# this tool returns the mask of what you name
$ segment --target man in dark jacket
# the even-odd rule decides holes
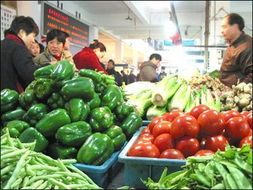
[[[143,63],[140,67],[140,71],[138,80],[140,81],[144,81],[157,82],[158,80],[158,76],[156,72],[156,71],[159,66],[160,62],[162,59],[161,55],[159,54],[152,54],[149,59],[149,61]]]
[[[231,13],[224,17],[222,21],[222,35],[224,36],[225,40],[229,45],[225,53],[221,67],[220,71],[220,78],[221,82],[230,87],[237,84],[237,82],[241,82],[252,83],[252,73],[253,69],[252,62],[252,37],[246,35],[243,31],[244,25],[245,27],[243,18],[239,14]]]
[[[107,66],[107,70],[106,71],[109,75],[113,75],[118,86],[122,86],[122,77],[120,73],[115,70],[115,63],[111,58],[108,62]]]
[[[35,70],[40,67],[34,65],[31,54],[28,49],[33,41],[34,43],[34,38],[38,33],[39,30],[37,25],[31,17],[18,16],[13,20],[9,29],[5,31],[5,39],[1,41],[1,90],[7,88],[15,90],[21,93],[26,87],[26,86],[34,80],[33,74]]]

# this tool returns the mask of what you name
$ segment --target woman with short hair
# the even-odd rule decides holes
[[[40,67],[34,65],[33,61],[32,56],[28,49],[34,41],[35,36],[37,36],[39,32],[39,29],[37,25],[31,17],[19,16],[13,20],[9,29],[5,30],[4,34],[5,38],[1,42],[1,90],[7,88],[15,90],[21,93],[26,87],[30,83],[34,80],[33,72]]]

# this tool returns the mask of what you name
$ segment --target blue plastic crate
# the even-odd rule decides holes
[[[76,167],[82,171],[86,174],[99,186],[104,188],[108,186],[108,185],[112,180],[115,175],[116,177],[116,175],[123,166],[123,164],[118,162],[118,157],[124,146],[123,146],[120,151],[118,151],[112,154],[112,156],[101,165],[99,166],[89,165],[78,163],[72,164]]]
[[[143,120],[143,121],[142,125],[145,126],[146,126],[152,121],[147,120]]]
[[[154,181],[158,181],[165,167],[169,168],[168,169],[168,172],[171,173],[176,171],[181,170],[181,166],[185,164],[186,162],[185,160],[173,159],[163,159],[153,158],[135,157],[131,157],[127,156],[127,154],[129,150],[138,138],[140,134],[140,132],[146,127],[141,127],[133,136],[129,142],[119,155],[119,162],[124,163],[124,185],[130,186],[136,188],[145,188],[145,186],[142,182],[141,179],[146,181],[148,177],[151,177]]]

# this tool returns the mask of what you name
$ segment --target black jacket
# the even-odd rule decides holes
[[[18,91],[17,87],[17,83],[20,83],[23,88],[26,88],[28,84],[32,82],[34,79],[33,73],[39,66],[34,65],[31,53],[29,51],[25,45],[17,42],[11,39],[6,39],[5,37],[5,39],[1,41],[1,90],[5,88],[13,89],[14,90]]]
[[[109,75],[113,75],[118,86],[122,86],[123,79],[122,78],[121,74],[114,69],[107,69],[106,71]]]

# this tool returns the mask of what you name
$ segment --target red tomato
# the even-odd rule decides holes
[[[185,158],[182,152],[176,149],[167,149],[165,150],[161,153],[160,158],[175,159],[185,159]]]
[[[250,129],[248,136],[251,135],[252,135],[252,129]]]
[[[151,144],[135,144],[137,145],[133,145],[130,149],[128,153],[128,157],[129,156],[144,157],[157,158],[160,156],[160,152],[158,148],[155,145]]]
[[[135,143],[134,145],[141,144],[151,144],[153,143],[149,140],[142,139],[138,139]]]
[[[206,138],[202,138],[201,142],[200,143],[200,148],[203,149],[205,148],[206,142]]]
[[[179,140],[176,144],[176,149],[180,150],[184,155],[186,157],[194,155],[199,149],[199,143],[197,139],[196,138],[188,137],[183,137],[183,138]]]
[[[147,127],[149,128],[152,133],[153,126],[154,127],[158,122],[163,121],[165,120],[165,118],[161,116],[160,116],[158,117],[157,117],[152,120],[151,121]]]
[[[182,115],[184,116],[179,116],[176,118],[174,120],[171,125],[170,134],[175,138],[179,138],[184,136],[185,135],[192,136],[190,137],[195,137],[198,135],[199,131],[199,125],[197,121],[193,116],[189,115]]]
[[[153,144],[157,146],[160,151],[161,152],[167,149],[173,148],[174,146],[172,136],[168,133],[163,133],[156,137]]]
[[[171,122],[167,121],[160,121],[160,122],[156,124],[153,128],[152,133],[154,137],[156,137],[161,134],[166,133],[170,133],[171,127]]]
[[[251,129],[252,129],[252,113],[249,113],[247,116],[247,121]]]
[[[244,137],[240,142],[239,146],[240,148],[245,144],[250,144],[251,149],[252,147],[252,135],[251,135]]]
[[[154,136],[152,134],[148,134],[147,133],[140,135],[141,136],[137,139],[140,140],[145,140],[149,141],[153,143],[154,140]]]
[[[243,111],[242,113],[241,111],[241,116],[245,117],[246,118],[250,112],[252,115],[252,111]]]
[[[241,117],[242,116],[238,111],[234,110],[229,110],[231,111],[228,111],[223,114],[225,118],[225,121],[228,121],[230,118],[235,117]]]
[[[189,114],[196,118],[197,120],[198,118],[198,116],[203,112],[207,110],[211,110],[210,109],[208,106],[200,104],[201,105],[198,105],[193,108],[192,109]]]
[[[147,127],[145,128],[141,131],[141,135],[144,134],[151,134],[151,132],[149,128]]]
[[[215,153],[211,150],[207,150],[204,149],[200,150],[193,156],[205,156],[212,155]]]
[[[250,128],[248,122],[242,117],[234,117],[230,119],[226,122],[225,136],[230,137],[237,140],[241,139],[249,134],[250,130]]]
[[[206,139],[206,143],[205,148],[211,150],[215,152],[219,149],[223,151],[225,150],[225,146],[228,144],[229,144],[227,139],[222,135],[217,135],[215,136],[209,137]]]
[[[177,117],[181,115],[184,115],[185,113],[179,110],[173,110],[170,112],[166,113],[162,115],[166,120],[171,122]]]
[[[225,120],[223,114],[214,110],[208,110],[206,111],[205,111],[199,115],[198,120],[197,120],[200,126],[200,131],[203,136],[211,136],[216,135],[221,133],[225,127]]]

